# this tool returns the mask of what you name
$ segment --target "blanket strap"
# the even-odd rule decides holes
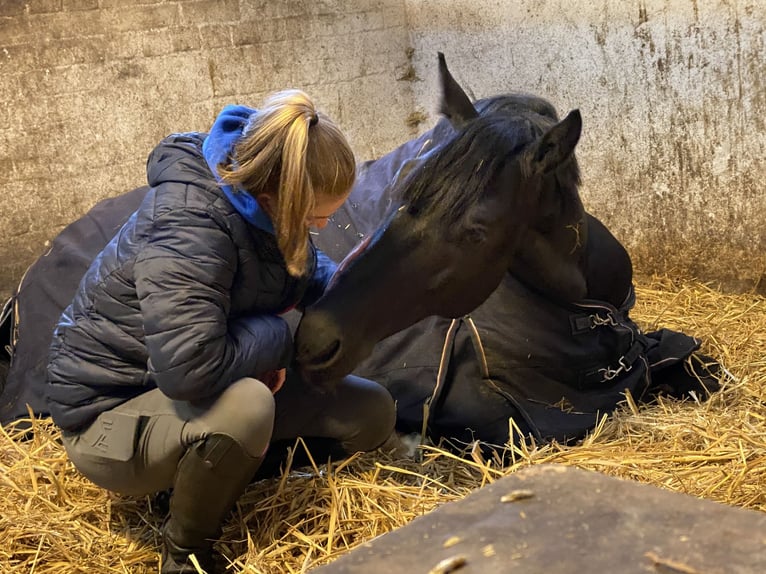
[[[19,307],[19,297],[26,276],[32,266],[30,265],[24,272],[15,292],[5,303],[0,314],[0,325],[4,325],[6,321],[10,321],[10,334],[8,342],[4,349],[13,362],[14,355],[19,335],[20,316]],[[47,255],[50,250],[43,255]]]
[[[542,441],[542,435],[532,418],[515,397],[505,390],[491,378],[486,355],[479,331],[474,321],[470,315],[466,315],[462,319],[469,327],[470,334],[474,349],[479,359],[483,381],[498,394],[514,406],[526,423],[536,439]]]
[[[6,344],[5,344],[3,349],[7,354],[9,358],[13,356],[13,347],[14,325],[13,316],[15,297],[12,297],[6,301],[0,313],[0,326],[5,326],[6,322],[8,322],[8,328],[9,336]],[[0,383],[0,388],[2,388],[2,383]]]
[[[431,395],[423,404],[423,424],[421,430],[421,437],[427,436],[428,423],[432,404],[436,407],[440,398],[444,391],[447,373],[457,330],[460,324],[460,319],[453,319],[450,324],[446,334],[440,359],[436,383]]]

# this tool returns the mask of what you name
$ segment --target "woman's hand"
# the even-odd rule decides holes
[[[280,389],[284,383],[286,378],[286,368],[269,371],[261,375],[260,380],[271,390],[272,394],[276,394]]]

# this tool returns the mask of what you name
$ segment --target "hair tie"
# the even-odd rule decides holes
[[[309,121],[309,127],[316,125],[318,123],[319,117],[317,113],[315,112],[314,112],[311,117]]]

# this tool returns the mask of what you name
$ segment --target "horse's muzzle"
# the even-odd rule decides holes
[[[333,382],[349,374],[356,364],[347,353],[347,346],[336,322],[331,319],[330,315],[320,311],[314,311],[308,309],[299,323],[295,336],[296,362],[303,377],[306,381],[320,385]]]

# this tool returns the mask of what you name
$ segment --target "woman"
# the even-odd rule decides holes
[[[217,571],[210,541],[219,536],[222,522],[258,469],[271,442],[311,436],[342,455],[379,448],[393,432],[395,407],[387,390],[371,381],[352,377],[333,383],[334,392],[316,392],[295,375],[285,378],[292,351],[292,333],[280,314],[296,305],[304,307],[320,297],[336,266],[309,242],[309,227],[325,227],[330,216],[347,198],[355,177],[355,159],[343,133],[300,90],[273,94],[259,111],[232,105],[221,111],[209,134],[191,133],[169,135],[149,156],[147,170],[150,190],[140,207],[94,261],[57,325],[50,351],[46,399],[70,459],[83,475],[104,488],[136,496],[173,488],[169,513],[163,525],[162,573],[196,572],[189,558],[192,553],[208,572]]]

